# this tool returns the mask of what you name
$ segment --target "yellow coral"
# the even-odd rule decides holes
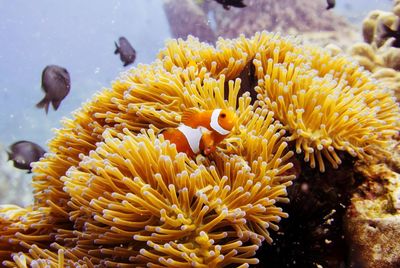
[[[35,203],[27,209],[7,206],[0,208],[0,252],[5,260],[2,265],[11,267],[47,263],[54,267],[61,263],[72,266],[92,267],[96,265],[115,267],[149,266],[154,267],[218,267],[229,266],[246,267],[259,261],[253,256],[263,241],[271,242],[269,230],[277,230],[280,219],[287,216],[279,207],[279,202],[287,202],[286,187],[290,185],[294,175],[287,174],[293,165],[287,161],[294,155],[288,149],[292,140],[298,153],[304,151],[306,160],[324,170],[324,158],[336,166],[341,162],[335,150],[343,150],[359,157],[366,157],[368,145],[383,144],[397,129],[398,109],[390,93],[382,89],[354,64],[340,55],[333,57],[327,52],[312,47],[299,45],[296,40],[269,33],[259,33],[249,40],[242,36],[235,40],[219,39],[216,48],[190,37],[187,41],[171,40],[152,65],[141,65],[124,73],[113,83],[112,88],[99,93],[74,114],[73,118],[64,120],[63,125],[49,145],[50,153],[33,167]],[[239,120],[232,133],[209,158],[190,159],[157,134],[161,128],[178,126],[184,109],[192,107],[205,110],[218,108],[235,109]],[[242,78],[257,81],[258,100],[252,100],[248,92],[241,96],[239,92],[254,91],[253,88],[241,88],[242,71],[251,64],[255,66],[254,75],[251,71]]]

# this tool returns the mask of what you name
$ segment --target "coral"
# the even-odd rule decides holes
[[[246,0],[246,8],[232,8],[225,10],[222,5],[212,0],[190,0],[176,1],[164,0],[164,9],[169,22],[172,35],[176,38],[186,38],[187,34],[192,34],[197,37],[202,41],[213,43],[216,41],[216,36],[227,38],[234,38],[242,34],[249,36],[253,36],[256,32],[265,30],[277,32],[278,31],[288,34],[297,34],[301,33],[303,39],[312,44],[317,44],[323,46],[333,42],[338,43],[344,49],[361,40],[356,29],[349,24],[346,20],[332,12],[326,10],[326,1],[320,0],[311,2],[306,0],[284,0],[276,1],[254,0]]]
[[[202,41],[213,43],[215,42],[216,38],[215,34],[208,21],[202,9],[192,0],[184,0],[178,1],[168,0],[164,0],[163,5],[170,27],[172,36],[176,38],[182,37],[186,38],[189,34],[197,37]]]
[[[170,40],[151,65],[141,65],[124,73],[113,83],[112,88],[99,93],[74,114],[72,119],[64,119],[63,126],[49,144],[49,154],[33,166],[34,204],[26,208],[5,205],[0,208],[0,255],[4,260],[3,265],[11,267],[47,263],[51,265],[126,267],[147,265],[151,267],[185,267],[193,265],[201,267],[246,266],[259,262],[254,255],[264,240],[272,244],[270,230],[277,231],[280,219],[288,216],[280,206],[288,202],[286,189],[297,172],[291,161],[294,154],[288,149],[292,147],[314,166],[318,163],[320,170],[324,170],[324,160],[336,167],[341,162],[339,150],[365,160],[370,154],[369,146],[377,145],[384,148],[398,128],[399,110],[391,94],[369,78],[369,73],[361,70],[358,65],[341,55],[332,57],[328,51],[301,44],[293,38],[262,32],[249,39],[243,36],[233,40],[219,39],[215,48],[192,37],[187,40]],[[222,142],[217,151],[206,158],[199,156],[191,160],[157,133],[163,128],[178,126],[184,109],[193,108],[206,110],[218,108],[236,110],[238,122],[230,136]]]
[[[400,216],[398,215],[381,218],[375,218],[371,219],[357,218],[351,220],[348,224],[348,233],[350,233],[351,241],[351,252],[350,257],[352,261],[350,265],[353,267],[361,267],[370,268],[379,267],[386,268],[399,267],[400,263],[400,247],[398,242],[398,238],[400,235]]]
[[[263,30],[284,32],[292,34],[297,33],[327,31],[342,31],[350,26],[343,18],[336,15],[332,12],[326,11],[326,1],[319,0],[311,2],[304,0],[287,0],[275,1],[253,0],[248,0],[246,3],[246,8],[225,10],[218,4],[211,1],[209,9],[215,19],[217,36],[232,38],[240,34],[253,35],[255,32]],[[320,17],[323,12],[323,18]]]
[[[349,242],[351,265],[359,267],[398,267],[400,264],[399,253],[400,255],[400,247],[398,241],[400,221],[400,176],[399,172],[400,160],[400,146],[393,142],[390,152],[384,151],[379,152],[380,157],[370,162],[359,161],[356,165],[356,169],[363,177],[363,182],[352,196],[351,203],[347,211],[345,222],[346,235]]]
[[[388,35],[385,31],[384,26],[394,30],[400,25],[400,20],[398,10],[400,10],[400,2],[395,0],[394,5],[393,12],[388,12],[377,10],[372,11],[363,22],[363,34],[365,43],[357,43],[350,48],[349,52],[360,64],[373,73],[372,77],[378,79],[382,85],[394,91],[398,101],[400,98],[400,48],[393,46],[395,40]]]

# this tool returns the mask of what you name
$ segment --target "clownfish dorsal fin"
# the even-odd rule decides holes
[[[186,125],[188,126],[192,126],[194,121],[196,117],[199,112],[193,109],[188,109],[184,111],[181,118],[181,123]]]

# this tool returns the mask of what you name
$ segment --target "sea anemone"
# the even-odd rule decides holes
[[[257,53],[253,61],[257,69],[258,86],[254,89],[260,94],[259,99],[264,101],[268,108],[275,112],[275,118],[279,120],[290,133],[286,140],[295,142],[295,149],[297,153],[304,153],[304,160],[310,163],[311,168],[317,165],[322,173],[325,169],[324,158],[336,169],[341,162],[335,150],[346,151],[355,158],[363,159],[371,155],[370,148],[375,145],[384,147],[391,138],[399,132],[399,109],[391,90],[380,87],[379,83],[369,78],[370,74],[353,61],[341,54],[331,57],[330,52],[319,49],[299,47],[283,40],[272,40],[261,53]]]
[[[248,93],[238,97],[241,79],[232,80],[243,70],[246,53],[236,53],[238,64],[233,63],[228,48],[219,53],[214,49],[191,38],[185,43],[195,50],[204,49],[204,53],[214,54],[217,65],[211,61],[202,65],[189,61],[187,66],[169,65],[173,60],[180,60],[175,55],[170,59],[161,52],[160,59],[150,65],[142,65],[123,74],[114,83],[112,89],[101,92],[74,114],[74,118],[64,120],[64,126],[49,144],[50,152],[33,167],[35,200],[34,205],[24,209],[13,206],[4,206],[0,211],[2,232],[0,243],[4,266],[16,266],[49,264],[72,265],[141,266],[145,265],[178,267],[192,265],[219,267],[234,265],[242,267],[259,262],[253,256],[263,240],[271,241],[269,230],[278,230],[277,222],[286,215],[275,202],[287,202],[286,188],[294,177],[286,172],[293,166],[288,161],[293,153],[287,150],[287,144],[282,138],[285,133],[282,125],[273,118],[273,113],[258,103],[250,105],[251,99]],[[229,108],[237,111],[239,120],[231,136],[222,143],[216,153],[207,158],[200,156],[192,160],[157,134],[161,128],[178,126],[183,110],[193,107],[199,109]],[[184,51],[174,47],[175,42],[171,41],[166,49],[178,55]],[[231,46],[233,41],[224,42]]]
[[[270,230],[277,231],[280,218],[288,216],[278,205],[288,201],[286,189],[293,179],[290,146],[293,141],[297,153],[305,152],[305,159],[324,170],[323,157],[336,167],[341,161],[334,150],[342,150],[361,158],[367,155],[367,147],[374,144],[383,145],[396,130],[399,115],[397,107],[390,92],[381,88],[368,78],[368,74],[342,56],[332,57],[322,50],[300,44],[295,39],[265,32],[248,39],[242,36],[234,40],[219,39],[215,48],[192,37],[187,40],[170,40],[155,62],[149,65],[141,65],[124,73],[113,83],[112,88],[99,93],[74,114],[72,119],[64,119],[63,126],[49,144],[49,153],[33,167],[34,204],[26,208],[4,206],[0,208],[0,255],[5,266],[50,265],[129,267],[134,266],[167,267],[186,267],[194,265],[201,267],[246,266],[259,262],[253,255],[264,240],[271,243]],[[204,110],[219,108],[230,109],[237,113],[238,121],[230,136],[221,143],[216,152],[207,157],[188,158],[186,154],[177,152],[175,146],[158,134],[162,128],[178,126],[183,111],[189,108]]]

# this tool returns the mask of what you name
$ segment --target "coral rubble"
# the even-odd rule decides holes
[[[243,35],[233,40],[219,38],[216,48],[190,36],[187,40],[170,40],[152,64],[139,66],[124,73],[113,83],[112,88],[100,93],[73,114],[73,118],[64,120],[63,125],[49,145],[49,154],[33,166],[34,204],[23,209],[12,205],[0,207],[0,253],[4,266],[51,265],[126,267],[136,266],[163,267],[185,267],[194,265],[200,267],[246,267],[259,261],[254,256],[264,240],[272,244],[270,232],[279,230],[278,223],[288,215],[281,209],[288,200],[286,187],[291,186],[296,170],[293,148],[313,168],[317,166],[324,172],[326,163],[336,169],[345,158],[371,159],[373,154],[369,147],[378,146],[385,149],[399,129],[400,113],[391,91],[385,90],[354,62],[342,55],[332,56],[329,50],[301,44],[295,38],[264,32],[247,39]],[[234,110],[239,118],[231,136],[222,142],[217,151],[207,158],[200,156],[190,159],[157,134],[162,128],[178,126],[184,110],[190,108],[203,110],[221,108]]]

